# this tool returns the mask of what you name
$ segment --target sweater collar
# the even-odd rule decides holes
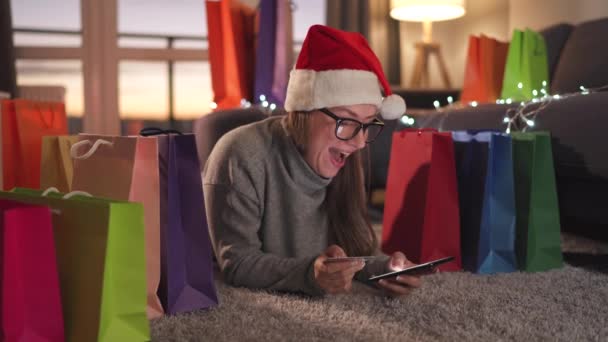
[[[283,159],[288,172],[291,176],[293,180],[307,192],[312,193],[326,188],[331,182],[333,178],[325,178],[318,175],[305,160],[292,138],[289,134],[284,125],[284,120],[277,120],[278,126],[280,133],[284,153],[283,154]]]

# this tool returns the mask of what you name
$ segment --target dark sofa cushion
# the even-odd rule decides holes
[[[553,79],[551,87],[552,93],[567,93],[579,91],[579,87],[582,85],[588,88],[603,86],[608,84],[608,18],[583,23],[574,28],[561,54]]]
[[[574,27],[572,24],[562,23],[546,28],[540,32],[544,39],[546,44],[547,57],[548,57],[549,80],[551,81],[558,63],[562,50],[566,43]]]

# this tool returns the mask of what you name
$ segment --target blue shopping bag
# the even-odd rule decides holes
[[[457,170],[461,216],[461,244],[464,270],[479,273],[511,272],[517,269],[515,246],[515,223],[516,215],[514,193],[512,147],[510,136],[489,131],[465,132],[453,132]]]

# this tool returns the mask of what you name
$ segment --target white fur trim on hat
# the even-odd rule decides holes
[[[301,69],[295,69],[290,72],[290,77],[287,90],[285,105],[286,111],[309,111],[322,108],[360,104],[372,104],[380,108],[383,101],[379,83],[376,74],[370,71],[347,69],[320,71]]]
[[[391,120],[397,119],[401,117],[405,113],[406,109],[406,105],[404,99],[398,95],[392,94],[385,98],[382,102],[380,110],[381,114],[384,119]]]

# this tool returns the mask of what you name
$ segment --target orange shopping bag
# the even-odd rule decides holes
[[[3,186],[6,191],[15,187],[23,187],[36,189],[40,188],[40,170],[42,137],[48,135],[62,135],[67,134],[67,120],[64,103],[43,102],[21,99],[2,101],[2,137],[3,165]]]
[[[214,101],[220,109],[239,107],[242,98],[251,100],[253,91],[254,62],[255,20],[255,11],[247,6],[231,0],[222,0],[218,1],[206,1],[207,20],[208,26],[209,56],[214,96]]]
[[[142,203],[144,208],[147,291],[147,309],[148,319],[159,318],[164,312],[157,294],[160,280],[160,222],[159,163],[157,142],[155,138],[139,137],[132,136],[128,137],[104,136],[81,134],[78,142],[71,146],[71,155],[74,159],[72,189],[86,192],[98,197]]]
[[[500,97],[508,47],[508,43],[502,42],[486,36],[482,35],[480,37],[474,36],[469,36],[469,43],[463,89],[461,96],[461,101],[466,102],[476,101],[479,102],[492,102]]]

